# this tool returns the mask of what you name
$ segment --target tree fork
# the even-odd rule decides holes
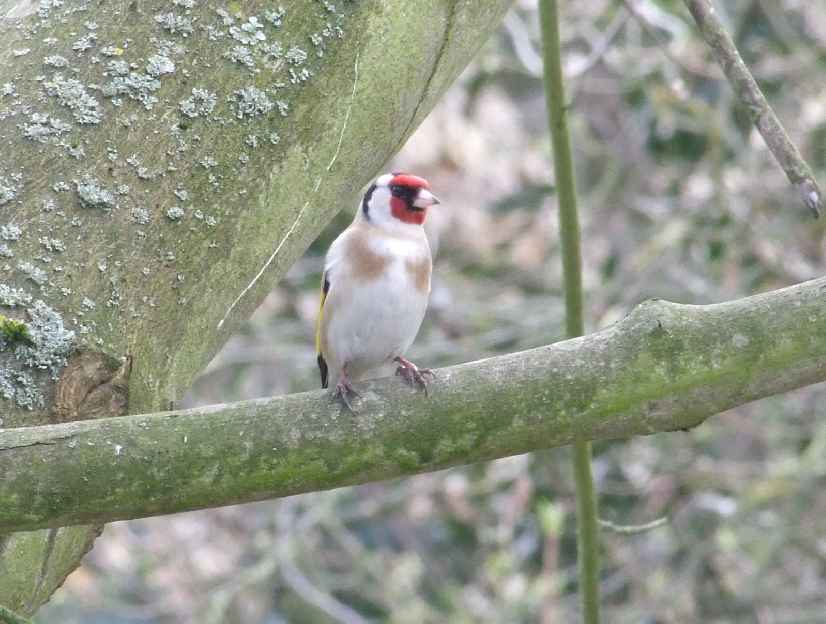
[[[296,0],[283,9],[265,0],[178,2],[117,0],[61,3],[26,0],[0,0],[0,229],[0,317],[0,331],[34,352],[19,359],[11,348],[0,351],[0,427],[24,427],[120,413],[127,399],[131,414],[160,411],[183,394],[200,371],[338,211],[355,204],[359,191],[395,153],[498,25],[511,0],[407,2],[396,0],[320,4],[314,0]],[[0,536],[0,605],[24,616],[32,615],[77,565],[97,534],[94,526],[75,526],[54,530]],[[67,382],[66,356],[97,352],[106,362],[88,367],[89,394]],[[375,96],[397,92],[398,76],[405,76],[404,98]],[[107,383],[104,375],[126,366]],[[88,401],[76,410],[73,397]]]

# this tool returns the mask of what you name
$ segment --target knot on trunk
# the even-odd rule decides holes
[[[50,420],[55,423],[123,415],[128,411],[128,382],[131,369],[131,356],[126,356],[122,361],[102,353],[86,350],[82,350],[74,353],[69,359],[56,385],[54,405]]]

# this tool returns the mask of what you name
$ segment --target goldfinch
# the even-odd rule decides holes
[[[393,362],[399,364],[396,373],[408,383],[420,387],[427,393],[427,376],[432,376],[430,369],[421,369],[404,357],[420,328],[429,299],[432,262],[430,247],[423,226],[429,207],[441,203],[431,192],[429,183],[421,177],[398,172],[381,175],[367,190],[352,224],[335,239],[326,256],[322,278],[321,300],[316,329],[316,349],[322,387],[327,389],[330,378],[335,381],[334,394],[353,412],[350,396],[359,396],[352,384],[380,366]]]

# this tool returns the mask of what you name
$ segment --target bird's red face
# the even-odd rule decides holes
[[[386,219],[407,224],[420,225],[424,223],[429,207],[440,203],[437,197],[431,193],[429,183],[423,178],[406,173],[394,172],[379,177],[366,193],[363,202],[363,211],[368,220],[375,220],[380,223]]]
[[[424,223],[429,206],[438,204],[439,200],[430,192],[430,185],[426,180],[417,176],[401,173],[394,173],[388,185],[391,195],[390,203],[391,207],[391,214],[397,219],[405,223],[411,223],[420,225]]]

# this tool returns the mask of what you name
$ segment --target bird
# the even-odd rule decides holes
[[[423,227],[429,208],[440,203],[424,178],[404,172],[382,174],[366,189],[353,221],[332,243],[325,258],[321,282],[321,298],[316,327],[316,349],[322,389],[334,382],[333,393],[350,411],[355,413],[350,397],[361,397],[352,384],[388,362],[397,364],[396,374],[410,385],[419,387],[427,396],[429,378],[434,376],[430,369],[420,368],[404,357],[419,330],[426,311],[431,287],[432,258],[429,243]]]

